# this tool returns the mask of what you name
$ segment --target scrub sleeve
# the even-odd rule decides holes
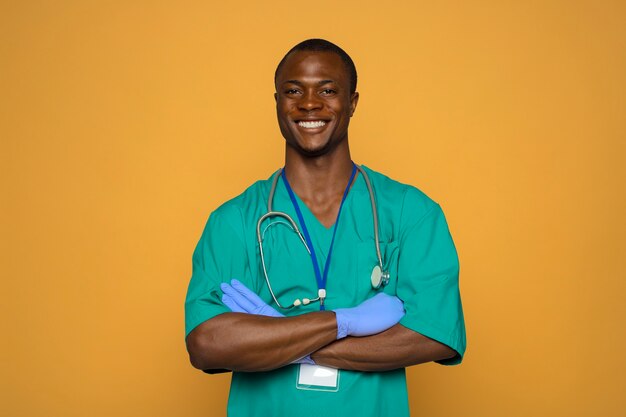
[[[220,314],[231,311],[221,302],[221,294],[220,283],[234,278],[244,281],[249,275],[248,261],[241,231],[241,227],[235,227],[234,223],[240,216],[234,207],[225,205],[211,214],[200,239],[193,254],[192,263],[192,275],[189,285],[185,303],[185,337],[196,327],[203,322]]]
[[[454,365],[461,363],[466,347],[465,327],[459,288],[459,263],[457,253],[443,213],[439,205],[429,200],[425,213],[416,217],[409,208],[424,205],[423,193],[414,188],[409,188],[406,193],[401,219],[400,250],[398,262],[398,274],[397,295],[404,303],[406,313],[400,322],[401,325],[448,346],[458,352],[455,357],[437,362],[446,365]]]

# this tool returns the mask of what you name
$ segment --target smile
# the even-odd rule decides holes
[[[298,124],[301,127],[311,129],[322,127],[326,125],[326,122],[321,120],[317,120],[315,121],[299,121]]]

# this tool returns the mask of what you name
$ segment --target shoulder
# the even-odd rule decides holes
[[[412,185],[403,183],[393,179],[366,166],[363,166],[372,183],[378,205],[385,205],[389,203],[395,206],[404,220],[408,220],[412,219],[416,221],[434,210],[438,210],[439,206],[436,202],[418,188]]]
[[[208,223],[227,223],[240,229],[244,226],[244,220],[250,218],[249,214],[258,212],[266,207],[266,201],[273,177],[277,173],[273,173],[268,179],[256,181],[235,197],[224,202],[211,213]]]

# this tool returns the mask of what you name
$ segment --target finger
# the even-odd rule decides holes
[[[263,307],[269,305],[261,299],[258,295],[247,288],[244,284],[234,278],[231,282],[231,286],[254,305],[254,306],[258,308]]]
[[[254,308],[254,307],[249,301],[242,297],[240,293],[233,288],[227,283],[222,283],[220,286],[224,295],[228,297],[229,302],[236,303],[238,310],[243,310],[250,313],[249,309]]]
[[[310,364],[314,365],[316,364],[308,354],[307,356],[299,359],[291,363],[296,364]]]
[[[240,306],[239,306],[233,298],[226,294],[225,293],[222,297],[222,301],[224,305],[225,305],[233,312],[248,313]]]
[[[220,287],[224,293],[229,296],[244,310],[249,313],[254,313],[257,309],[256,305],[249,300],[238,291],[230,285],[226,283],[222,283]]]
[[[222,283],[221,282],[220,287],[223,293],[228,295],[234,298],[238,296],[238,292],[231,287],[228,283]]]

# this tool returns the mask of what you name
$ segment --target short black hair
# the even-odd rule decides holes
[[[274,82],[276,83],[278,73],[289,55],[295,52],[302,51],[327,52],[334,53],[339,56],[345,65],[350,77],[350,94],[356,93],[357,77],[357,73],[356,68],[352,59],[343,49],[329,41],[322,39],[318,39],[314,38],[303,41],[299,43],[289,50],[281,60],[278,65],[275,72]]]

